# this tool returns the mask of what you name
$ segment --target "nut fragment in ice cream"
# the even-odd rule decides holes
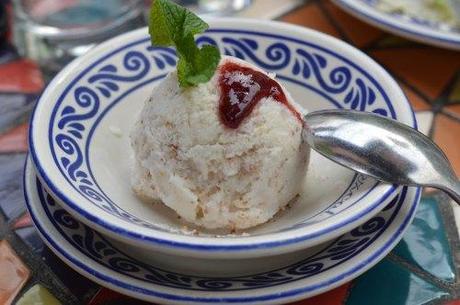
[[[225,56],[211,80],[206,83],[185,89],[179,87],[176,73],[171,73],[155,88],[143,109],[131,135],[135,158],[135,166],[133,172],[133,188],[140,196],[161,201],[189,222],[208,228],[244,229],[266,222],[300,192],[307,169],[309,147],[301,140],[302,122],[299,108],[281,85],[259,69],[243,61]]]

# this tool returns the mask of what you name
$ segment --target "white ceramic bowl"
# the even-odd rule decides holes
[[[30,127],[30,150],[38,175],[49,191],[71,214],[86,224],[112,237],[136,246],[159,251],[187,256],[214,258],[236,258],[264,256],[290,252],[315,245],[338,236],[363,223],[382,209],[400,188],[393,185],[382,184],[338,166],[316,154],[312,155],[305,190],[291,208],[268,223],[248,231],[251,236],[232,236],[216,237],[212,234],[192,235],[182,233],[183,225],[171,211],[161,205],[145,205],[133,195],[130,185],[131,150],[128,137],[129,131],[153,85],[175,67],[175,55],[173,49],[151,48],[146,28],[117,37],[97,47],[65,68],[47,87],[36,106]],[[277,22],[221,18],[209,20],[212,29],[199,38],[199,43],[215,43],[224,54],[241,57],[270,72],[274,72],[298,103],[310,110],[330,108],[351,108],[389,116],[414,127],[416,123],[411,107],[395,81],[377,64],[363,53],[343,42],[312,30]]]

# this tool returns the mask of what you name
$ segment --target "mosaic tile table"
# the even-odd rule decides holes
[[[21,183],[22,169],[27,149],[26,137],[28,117],[36,99],[45,84],[41,74],[35,63],[19,57],[9,38],[0,30],[0,252],[0,304],[91,304],[124,305],[145,303],[125,297],[101,287],[82,277],[65,265],[46,248],[39,238],[25,209]],[[393,36],[363,23],[344,13],[328,1],[309,1],[278,19],[319,30],[342,39],[363,50],[381,64],[397,79],[409,98],[417,114],[421,130],[431,136],[445,151],[460,175],[460,53],[422,45]],[[460,208],[454,206],[444,194],[426,189],[416,217],[403,239],[390,255],[369,271],[352,282],[319,296],[295,303],[299,305],[316,304],[338,305],[373,304],[377,305],[430,304],[460,305],[460,244],[457,224],[460,224]],[[0,12],[0,29],[7,19]],[[270,1],[266,5],[271,5],[276,2]]]

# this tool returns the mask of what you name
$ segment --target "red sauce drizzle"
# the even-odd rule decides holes
[[[222,123],[229,128],[236,129],[245,118],[249,116],[256,105],[262,98],[271,96],[273,99],[287,107],[298,120],[303,124],[301,116],[295,108],[289,103],[283,90],[277,82],[265,74],[248,67],[242,66],[233,62],[227,62],[219,68],[220,72],[219,85],[221,90],[221,94],[219,104],[219,113]]]

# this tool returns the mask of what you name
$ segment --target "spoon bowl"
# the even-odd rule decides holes
[[[444,190],[456,201],[460,203],[460,184],[447,158],[440,148],[430,139],[415,129],[391,119],[371,113],[351,110],[334,109],[311,112],[304,117],[305,125],[303,136],[312,148],[329,159],[358,172],[368,175],[385,182],[413,186],[428,186]]]

